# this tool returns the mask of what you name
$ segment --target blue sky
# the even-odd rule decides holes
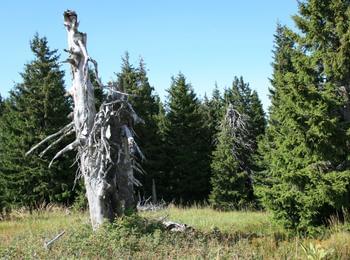
[[[80,30],[88,34],[88,53],[99,62],[100,75],[105,82],[115,78],[114,73],[119,71],[122,56],[126,50],[130,53],[131,62],[137,63],[140,56],[144,57],[148,70],[148,78],[163,101],[171,82],[171,77],[182,71],[200,98],[206,93],[210,96],[216,82],[221,90],[230,86],[234,76],[243,76],[253,89],[257,90],[266,110],[269,104],[267,96],[271,71],[273,36],[277,22],[293,26],[291,16],[297,13],[297,0],[248,0],[244,1],[224,0],[191,0],[113,1],[71,0],[49,1],[39,0],[33,1],[5,0],[1,2],[0,17],[0,72],[0,94],[7,97],[7,92],[13,87],[14,83],[22,81],[19,73],[23,71],[24,65],[33,58],[29,46],[29,41],[36,32],[47,37],[51,48],[58,49],[63,61],[67,55],[62,51],[66,46],[66,34],[63,24],[63,10],[72,9],[78,13],[80,24]],[[66,72],[66,84],[69,88],[70,76],[67,65],[62,67]]]

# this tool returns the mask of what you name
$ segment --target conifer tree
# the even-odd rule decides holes
[[[211,154],[214,149],[218,132],[219,130],[220,123],[225,113],[225,102],[223,98],[217,85],[216,84],[211,97],[209,100],[205,95],[202,105],[205,119],[206,126],[208,129],[209,141],[211,146],[210,153]]]
[[[3,113],[4,107],[4,101],[1,95],[0,96],[0,118]]]
[[[256,205],[253,189],[253,185],[254,173],[259,169],[256,161],[257,145],[258,139],[263,135],[266,125],[265,115],[256,91],[251,90],[248,83],[245,83],[242,77],[235,77],[231,88],[225,90],[224,99],[229,111],[235,111],[244,117],[244,129],[238,128],[234,130],[238,133],[232,133],[232,129],[229,128],[227,114],[221,124],[216,147],[214,151],[211,165],[212,175],[211,179],[212,189],[210,196],[211,203],[215,208],[224,209],[232,209]],[[241,140],[245,140],[247,146],[243,148],[241,143],[237,143],[236,135],[241,136]]]
[[[251,154],[252,150],[252,146],[248,129],[248,118],[245,114],[241,114],[233,108],[233,105],[229,105],[226,114],[223,118],[220,126],[220,130],[218,134],[218,142],[216,148],[213,153],[213,159],[211,165],[212,175],[211,179],[212,189],[210,195],[210,203],[214,208],[222,210],[229,210],[245,208],[252,205],[254,199],[251,178],[251,169],[248,167],[247,160],[249,160],[248,154]]]
[[[145,123],[136,125],[135,128],[137,142],[141,149],[145,157],[144,159],[139,156],[139,160],[143,172],[142,174],[138,173],[137,178],[141,181],[142,185],[139,190],[144,197],[148,197],[152,195],[152,182],[156,184],[159,199],[162,197],[164,187],[162,186],[163,170],[164,155],[162,137],[159,131],[158,120],[161,107],[160,101],[158,96],[154,94],[154,89],[150,84],[147,76],[146,65],[141,57],[138,67],[135,68],[130,62],[128,52],[122,59],[122,67],[121,72],[117,74],[118,78],[117,83],[121,90],[122,90],[129,94],[129,100],[135,110]]]
[[[288,94],[289,90],[287,86],[286,74],[294,71],[292,61],[293,50],[295,43],[291,36],[291,32],[287,27],[277,24],[276,34],[274,36],[274,47],[273,51],[274,57],[274,62],[272,63],[273,71],[272,77],[270,81],[272,87],[269,88],[271,104],[269,108],[269,122],[265,134],[259,143],[259,154],[261,157],[259,162],[261,167],[260,177],[259,181],[263,182],[270,180],[268,167],[273,164],[273,153],[276,152],[274,143],[281,134],[279,132],[279,128],[283,126],[283,121],[287,118],[283,115],[287,112],[284,111],[283,97]],[[258,188],[268,187],[267,185]]]
[[[257,141],[261,138],[265,131],[266,126],[266,122],[265,113],[263,109],[262,104],[260,100],[256,91],[251,89],[248,83],[244,81],[243,77],[234,77],[231,89],[225,89],[224,98],[227,106],[231,104],[238,112],[244,114],[248,117],[247,126],[248,135],[249,135],[252,146],[252,152],[247,160],[247,167],[253,171],[257,170],[256,169],[256,163],[253,158],[257,151]]]
[[[287,83],[287,79],[286,75],[295,71],[292,63],[292,59],[295,43],[291,36],[291,31],[286,27],[278,24],[276,30],[273,53],[274,55],[273,72],[272,79],[270,79],[272,87],[269,89],[270,93],[271,105],[269,109],[269,123],[263,138],[259,143],[259,154],[261,157],[260,165],[261,169],[256,178],[257,182],[255,187],[258,194],[262,199],[265,206],[272,208],[273,201],[271,201],[271,197],[267,196],[274,184],[280,182],[281,175],[273,172],[284,168],[279,166],[280,163],[278,159],[283,152],[279,150],[279,144],[282,143],[285,138],[281,131],[283,127],[287,132],[290,126],[286,126],[288,118],[286,109],[288,109],[285,102],[288,97],[290,90]],[[281,220],[282,218],[276,214],[276,218]],[[291,219],[293,217],[292,212],[290,212]],[[289,228],[291,225],[285,223]],[[286,103],[291,105],[291,102]]]
[[[96,80],[96,75],[94,71],[91,69],[89,69],[89,74],[90,80],[94,88],[95,105],[97,112],[102,104],[105,97],[105,95],[102,88],[99,84],[97,78]]]
[[[265,113],[263,109],[262,103],[256,91],[254,90],[253,90],[250,96],[250,105],[249,105],[247,114],[249,115],[250,121],[250,126],[249,126],[251,134],[252,140],[254,140],[254,145],[256,151],[257,148],[257,141],[264,135],[267,123],[266,120]]]
[[[221,121],[225,112],[225,103],[222,96],[216,83],[210,99],[205,95],[203,100],[200,105],[202,115],[204,122],[203,140],[207,140],[208,148],[207,152],[209,160],[212,161],[213,153],[217,145],[218,141],[218,135]]]
[[[251,90],[248,83],[245,82],[242,76],[238,78],[238,77],[235,76],[231,88],[225,90],[224,95],[224,97],[226,104],[232,104],[234,108],[241,112],[247,112],[249,107],[250,103]]]
[[[2,215],[3,211],[6,207],[6,199],[7,201],[6,194],[6,186],[5,177],[2,171],[0,169],[0,216]],[[0,96],[0,119],[4,111],[4,107],[5,105],[1,95]],[[0,153],[3,153],[3,151],[1,143],[0,144]]]
[[[166,152],[167,158],[166,163],[167,167],[166,176],[169,182],[166,199],[169,200],[175,199],[177,202],[181,201],[185,203],[205,200],[209,192],[209,168],[208,141],[206,137],[206,130],[204,124],[203,115],[200,110],[200,104],[190,84],[187,83],[184,75],[180,73],[176,77],[172,79],[172,85],[168,91],[169,97],[167,107],[165,136],[166,144]]]
[[[72,187],[75,176],[75,169],[69,167],[73,160],[64,159],[59,163],[48,169],[48,162],[52,159],[53,153],[48,153],[42,158],[35,154],[26,157],[25,153],[35,144],[46,136],[59,130],[61,126],[67,123],[70,110],[69,102],[65,96],[63,73],[60,69],[58,63],[59,57],[56,50],[50,50],[46,39],[36,35],[29,44],[35,57],[33,61],[25,65],[24,71],[21,75],[23,82],[16,85],[11,92],[5,107],[5,112],[1,118],[0,137],[1,148],[0,161],[0,172],[3,174],[7,190],[6,199],[9,203],[33,208],[42,203],[55,202],[69,202],[72,198]]]
[[[260,100],[256,91],[251,89],[248,83],[244,81],[243,77],[234,77],[233,83],[231,88],[225,90],[224,97],[226,104],[232,104],[235,109],[242,113],[246,114],[249,118],[249,130],[251,133],[252,141],[255,143],[258,137],[264,134],[266,126],[265,112],[264,111]]]
[[[273,80],[272,104],[269,128],[264,143],[266,153],[265,158],[269,186],[265,187],[263,201],[273,211],[276,218],[290,228],[294,228],[303,231],[311,231],[310,227],[327,223],[327,219],[332,215],[342,216],[343,209],[349,209],[350,184],[348,132],[349,124],[347,117],[349,71],[350,67],[348,37],[350,29],[348,24],[341,22],[349,19],[350,2],[346,1],[330,1],[311,0],[299,3],[299,15],[294,17],[297,26],[304,34],[296,34],[287,29],[278,28],[275,44],[275,59]]]

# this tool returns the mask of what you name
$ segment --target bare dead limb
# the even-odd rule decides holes
[[[51,240],[47,242],[44,242],[44,246],[46,249],[50,249],[51,245],[62,236],[64,236],[62,235],[66,232],[64,231],[63,231],[60,233]]]
[[[114,89],[109,87],[110,86],[102,86],[105,88],[111,91],[112,92],[125,96],[131,96],[131,94],[128,94]]]
[[[61,134],[64,134],[69,131],[74,127],[74,123],[72,122],[70,123],[57,132],[47,137],[37,144],[32,147],[26,154],[27,156],[39,147],[46,142],[57,136]]]
[[[135,152],[136,151],[144,161],[145,157],[141,150],[137,144],[134,139],[134,136],[131,131],[129,127],[125,125],[123,125],[122,128],[124,130],[124,134],[125,134],[128,141],[129,147],[130,150],[133,155]]]
[[[102,84],[102,83],[99,77],[98,68],[98,64],[95,60],[90,57],[89,56],[88,61],[90,61],[94,66],[94,71],[96,79],[96,80],[98,84],[101,89],[105,88],[115,93],[125,96],[131,96],[131,95],[114,89],[108,86]]]
[[[71,129],[71,130],[63,134],[60,138],[53,142],[44,150],[38,155],[41,157],[43,157],[46,153],[49,150],[54,146],[59,143],[66,137],[75,132],[74,129]]]
[[[253,143],[249,134],[249,118],[246,114],[241,113],[234,108],[232,104],[230,104],[227,109],[224,123],[224,127],[228,127],[230,135],[232,136],[233,147],[232,148],[232,153],[235,158],[240,164],[242,169],[250,171],[250,169],[248,169],[244,158],[242,158],[242,150],[244,150],[243,154],[247,154],[251,153],[254,149],[253,148]]]
[[[65,147],[56,154],[51,161],[49,165],[49,169],[52,165],[53,161],[65,153],[74,149],[78,146],[80,142],[79,140],[75,140],[75,141]]]

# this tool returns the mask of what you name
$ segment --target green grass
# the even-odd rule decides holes
[[[217,211],[207,207],[202,208],[198,207],[184,208],[171,207],[159,212],[147,212],[142,214],[146,217],[153,218],[160,218],[166,216],[171,220],[183,223],[202,231],[211,231],[215,229],[218,229],[223,232],[235,232],[260,233],[269,234],[275,232],[282,231],[282,229],[273,223],[271,217],[268,213],[264,212],[240,211],[223,212]]]
[[[0,221],[0,237],[3,242],[3,239],[11,239],[19,233],[26,231],[30,233],[37,232],[46,231],[48,227],[51,230],[57,230],[61,229],[70,225],[74,225],[82,222],[88,222],[86,214],[81,214],[77,213],[73,214],[67,214],[61,210],[56,211],[50,212],[42,211],[44,212],[36,212],[32,215],[26,214],[24,216],[16,217],[12,216],[10,220],[4,221]]]
[[[303,259],[350,259],[350,235],[347,225],[341,224],[334,220],[330,229],[326,229],[322,238],[303,238],[290,234],[277,225],[271,224],[270,214],[263,212],[251,212],[247,211],[231,212],[218,212],[208,208],[182,208],[170,207],[162,211],[142,213],[138,216],[129,216],[101,228],[96,233],[91,230],[87,213],[68,213],[65,209],[54,208],[49,211],[36,212],[31,215],[25,212],[16,212],[9,219],[0,222],[0,258],[23,259],[49,259],[53,258],[88,259],[123,259],[127,258],[140,259]],[[195,228],[195,231],[184,233],[175,233],[167,231],[154,219],[165,217],[171,220],[187,224]],[[55,242],[50,250],[44,248],[44,242],[64,230],[65,234]]]

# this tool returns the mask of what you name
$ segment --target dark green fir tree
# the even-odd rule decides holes
[[[251,134],[252,140],[255,144],[258,138],[264,134],[266,126],[266,122],[265,113],[263,109],[262,104],[260,100],[256,91],[251,89],[248,83],[244,81],[243,77],[234,77],[233,83],[231,88],[225,90],[224,97],[226,105],[232,104],[233,107],[238,111],[248,116],[249,118],[249,124],[248,128]]]
[[[216,148],[213,153],[213,157],[211,165],[212,176],[211,179],[212,189],[210,195],[210,203],[215,209],[224,210],[230,210],[246,208],[250,208],[254,202],[254,197],[251,176],[250,161],[252,157],[248,156],[252,153],[252,144],[248,129],[248,117],[244,114],[239,113],[232,105],[229,105],[226,114],[222,120],[219,130],[218,137],[218,142]]]
[[[184,75],[180,73],[176,77],[172,79],[172,84],[169,90],[166,119],[165,139],[166,143],[166,154],[167,158],[166,163],[167,169],[166,173],[169,185],[167,187],[167,194],[166,199],[184,203],[199,202],[207,199],[209,191],[209,157],[208,152],[209,143],[207,137],[207,130],[205,127],[203,115],[201,111],[200,104],[190,84],[187,83]]]
[[[265,187],[263,199],[265,205],[273,211],[276,218],[287,227],[304,231],[313,231],[312,227],[327,224],[329,218],[334,214],[343,219],[343,212],[350,209],[349,137],[349,89],[348,85],[350,65],[349,53],[350,49],[348,43],[350,28],[348,24],[343,22],[349,19],[350,1],[330,1],[310,0],[299,3],[299,14],[294,17],[297,27],[302,33],[294,33],[287,29],[278,28],[275,44],[275,53],[274,73],[272,81],[272,103],[269,127],[264,143],[267,186]]]
[[[95,105],[96,111],[99,111],[101,104],[102,104],[105,97],[104,91],[103,90],[103,86],[102,86],[98,83],[100,82],[96,77],[96,76],[95,72],[91,69],[89,69],[89,74],[90,80],[94,88]]]
[[[143,173],[136,173],[138,179],[142,183],[142,187],[138,187],[138,191],[142,197],[147,198],[152,195],[152,186],[155,185],[156,195],[159,199],[162,199],[165,188],[163,183],[164,173],[164,143],[159,128],[159,122],[161,110],[161,104],[159,98],[154,92],[154,88],[150,85],[147,74],[146,66],[142,58],[140,59],[138,67],[134,67],[130,62],[128,52],[122,59],[122,65],[121,72],[116,75],[118,76],[117,83],[119,88],[129,94],[129,99],[138,116],[145,122],[135,125],[136,140],[145,158],[143,158],[139,155],[137,156]]]
[[[4,108],[4,101],[1,95],[0,96],[0,118],[2,116]]]
[[[5,104],[4,112],[0,122],[0,141],[1,145],[0,162],[0,171],[6,183],[6,202],[18,206],[27,206],[32,209],[39,205],[46,204],[50,202],[69,203],[72,199],[72,188],[75,176],[75,169],[70,167],[74,160],[64,157],[57,162],[49,169],[48,165],[54,154],[49,152],[42,159],[36,154],[25,156],[25,154],[31,147],[69,122],[67,116],[71,110],[65,94],[63,77],[64,73],[59,68],[57,51],[49,49],[47,40],[36,35],[30,43],[31,49],[35,57],[33,61],[25,65],[24,71],[21,75],[23,81],[15,86]]]
[[[212,154],[217,142],[217,134],[219,130],[220,123],[225,113],[225,109],[226,105],[224,100],[216,83],[210,99],[205,96],[202,103],[202,107],[203,115],[205,119],[205,125],[208,130],[209,141],[210,145],[210,149],[209,154]]]
[[[230,209],[239,208],[244,206],[249,207],[257,206],[256,198],[253,196],[254,192],[253,184],[255,177],[255,173],[260,169],[257,160],[257,144],[259,140],[265,132],[266,122],[265,115],[259,98],[256,91],[252,91],[248,83],[244,82],[243,77],[235,77],[231,88],[225,90],[224,97],[226,108],[230,107],[244,118],[244,129],[238,128],[234,128],[237,133],[233,133],[228,129],[227,114],[225,120],[221,122],[217,145],[214,151],[211,166],[212,172],[211,183],[213,188],[211,192],[211,203],[215,208],[224,209]],[[237,143],[235,139],[235,134],[242,137],[246,143],[246,147],[241,143]]]
[[[256,91],[254,89],[251,93],[250,98],[250,102],[247,113],[250,119],[249,127],[251,135],[251,139],[254,143],[254,150],[258,149],[257,148],[257,143],[260,138],[264,135],[266,129],[267,123],[265,113],[263,108],[262,103]]]
[[[5,177],[2,171],[0,169],[0,218],[4,212],[5,214],[5,211],[7,204],[6,192],[7,188],[6,186]],[[0,96],[0,119],[3,114],[5,105],[5,101],[3,99],[1,95]],[[3,153],[2,145],[0,143],[0,153]]]

